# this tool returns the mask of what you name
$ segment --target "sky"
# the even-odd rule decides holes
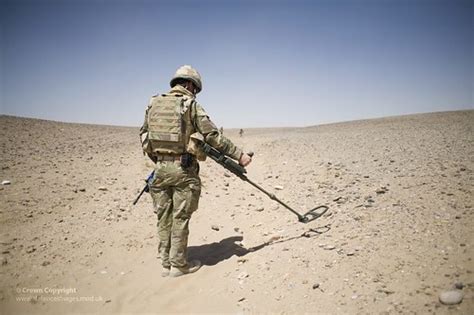
[[[0,88],[1,114],[73,122],[131,126],[141,126],[150,96],[169,91],[169,81],[179,66],[190,63],[202,76],[203,90],[196,98],[217,126],[228,128],[308,126],[334,122],[427,112],[474,109],[474,55],[474,0],[397,0],[229,1],[61,0],[0,0]]]

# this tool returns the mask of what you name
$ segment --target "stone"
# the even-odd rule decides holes
[[[284,187],[280,185],[276,185],[275,184],[274,189],[279,190],[283,190],[284,188]]]
[[[98,190],[103,191],[107,191],[108,189],[106,187],[102,186],[101,185],[98,189]]]
[[[257,210],[256,211],[260,212],[263,211],[264,211],[264,207],[259,207],[255,209]]]
[[[10,185],[11,183],[11,182],[7,180],[3,180],[1,184],[4,185]]]
[[[219,226],[215,225],[212,225],[211,228],[212,230],[219,231],[220,230]]]
[[[455,289],[459,289],[460,290],[464,288],[464,284],[461,282],[459,281],[455,283],[454,286]]]
[[[449,305],[453,305],[461,303],[463,299],[464,295],[462,291],[458,290],[452,290],[450,291],[446,291],[442,292],[439,296],[439,300],[442,304]]]
[[[320,284],[319,283],[315,283],[314,285],[313,283],[312,289],[316,289],[320,287]]]
[[[247,272],[244,271],[240,273],[237,278],[240,280],[242,280],[250,276],[249,275]]]

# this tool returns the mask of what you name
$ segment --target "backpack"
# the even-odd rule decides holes
[[[187,111],[190,102],[185,102],[186,98],[181,95],[163,94],[156,97],[152,98],[147,117],[148,131],[146,138],[143,143],[143,148],[146,153],[153,154],[159,153],[164,154],[182,154],[186,152],[187,141],[185,138],[185,124],[183,118],[183,114]],[[188,103],[186,107],[183,103]]]

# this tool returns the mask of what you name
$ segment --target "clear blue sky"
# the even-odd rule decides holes
[[[199,70],[203,78],[203,90],[197,97],[217,126],[238,127],[305,126],[331,122],[414,113],[474,108],[473,1],[444,0],[310,1],[115,1],[99,0],[27,1],[1,1],[1,52],[0,77],[2,114],[50,119],[64,121],[136,126],[141,125],[145,108],[151,95],[168,90],[170,79],[177,67],[183,64],[190,64]]]

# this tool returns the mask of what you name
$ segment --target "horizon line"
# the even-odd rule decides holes
[[[324,122],[317,124],[302,126],[275,126],[253,127],[234,127],[224,128],[224,130],[232,130],[245,129],[249,130],[254,129],[272,129],[276,128],[281,129],[300,129],[337,124],[363,121],[383,119],[390,118],[399,118],[409,116],[449,113],[474,111],[474,107],[472,108],[461,109],[451,110],[444,110],[428,112],[418,112],[401,114],[397,115],[379,116],[346,120],[336,121]],[[84,122],[72,121],[63,121],[57,120],[38,117],[20,116],[0,113],[0,117],[6,117],[24,119],[38,120],[42,121],[58,123],[69,124],[83,125],[98,126],[108,127],[131,128],[139,128],[142,126],[138,125],[133,126],[131,125],[119,125],[99,123]]]

